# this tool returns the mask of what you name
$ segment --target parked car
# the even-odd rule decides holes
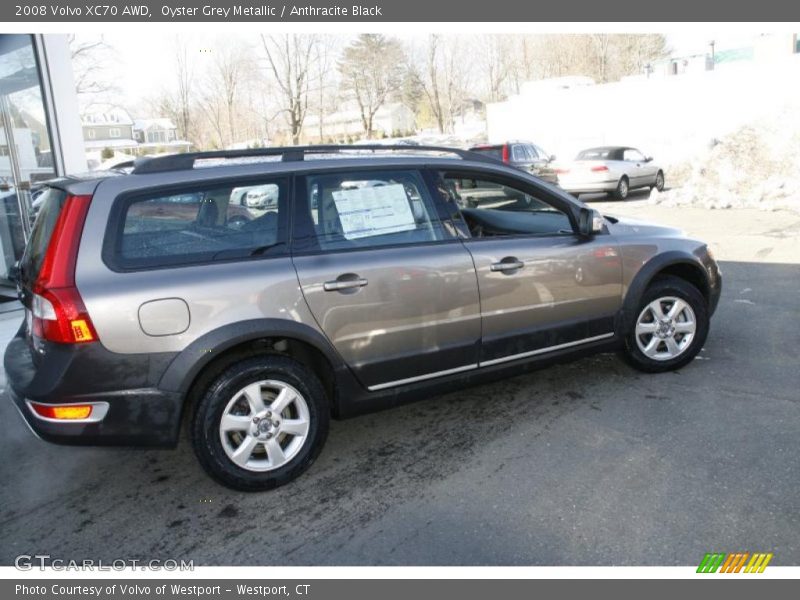
[[[500,144],[487,144],[474,146],[469,150],[483,155],[491,157],[504,163],[532,174],[549,183],[558,184],[558,175],[552,163],[557,157],[548,153],[540,147],[530,142],[520,141],[511,141]]]
[[[618,199],[626,200],[631,190],[643,188],[655,188],[662,192],[664,188],[664,171],[653,160],[651,156],[646,156],[636,148],[616,146],[606,146],[582,150],[572,163],[557,168],[559,183],[562,188],[573,194],[594,193],[611,193]]]
[[[277,185],[266,185],[264,186],[255,186],[247,189],[244,196],[243,205],[249,208],[260,209],[264,210],[269,209],[273,209],[277,207],[278,189]]]
[[[52,180],[17,273],[26,316],[3,359],[10,397],[31,429],[45,440],[64,444],[174,446],[185,421],[199,462],[219,482],[239,490],[262,490],[285,484],[306,470],[323,449],[330,420],[524,372],[538,365],[579,354],[618,350],[640,371],[661,372],[686,366],[703,346],[722,289],[719,269],[707,246],[674,229],[608,217],[533,176],[476,153],[432,147],[377,147],[372,154],[352,154],[353,146],[248,150],[254,156],[283,154],[283,161],[224,161],[214,167],[194,168],[195,160],[225,158],[225,152],[186,154],[138,161],[131,174]],[[234,229],[219,214],[238,187],[276,185],[278,206]],[[485,188],[488,181],[496,187],[494,199],[474,207],[464,206],[460,190]],[[169,218],[146,206],[184,205],[203,199],[197,212],[176,208]],[[320,153],[342,153],[338,161],[319,157]]]

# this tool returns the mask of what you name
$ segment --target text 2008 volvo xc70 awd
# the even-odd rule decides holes
[[[489,158],[463,151],[419,147],[314,147],[178,155],[138,161],[129,172],[51,181],[19,269],[19,286],[27,317],[4,355],[10,395],[34,433],[49,441],[71,444],[168,446],[176,444],[184,415],[201,465],[222,484],[244,490],[268,489],[289,481],[307,469],[322,449],[331,417],[342,417],[518,372],[567,355],[620,349],[634,367],[653,373],[678,368],[690,362],[704,344],[721,289],[720,272],[706,245],[668,228],[603,217],[559,189]],[[241,189],[267,187],[277,200],[242,217]],[[197,210],[166,210],[173,204],[192,204]]]

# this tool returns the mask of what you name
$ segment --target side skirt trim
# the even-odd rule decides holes
[[[480,363],[480,367],[490,366],[516,360],[534,356],[575,346],[610,338],[614,336],[613,332],[603,334],[557,345],[499,358],[486,361]]]
[[[368,387],[368,391],[377,391],[389,388],[401,386],[427,380],[494,365],[526,358],[564,349],[571,347],[606,339],[613,337],[615,333],[608,333],[548,347],[538,349],[531,351],[490,360],[479,363],[431,373],[423,375],[379,384]]]

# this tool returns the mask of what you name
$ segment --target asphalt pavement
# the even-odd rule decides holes
[[[328,443],[317,463],[298,481],[270,493],[246,494],[227,490],[204,476],[185,439],[175,451],[57,447],[35,439],[5,397],[0,402],[0,564],[11,564],[18,554],[45,554],[64,559],[193,559],[195,564],[244,565],[696,565],[706,552],[774,552],[773,565],[800,564],[800,304],[800,254],[795,254],[800,215],[768,214],[751,250],[718,253],[724,276],[724,293],[700,358],[679,372],[651,376],[636,372],[611,353],[560,365],[497,383],[476,387],[387,411],[333,423]],[[724,210],[692,217],[698,229],[718,224]],[[21,316],[3,317],[0,334],[10,336]],[[766,255],[788,259],[767,261],[762,246],[769,243],[777,250]],[[653,211],[645,206],[630,210],[644,217]]]

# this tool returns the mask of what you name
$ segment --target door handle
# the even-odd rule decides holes
[[[366,286],[368,283],[367,279],[358,277],[354,279],[337,279],[332,281],[328,281],[323,284],[324,291],[340,291],[354,289]]]
[[[491,264],[490,269],[493,272],[505,272],[514,271],[520,269],[524,267],[524,263],[520,261],[514,257],[506,257],[499,262]]]

